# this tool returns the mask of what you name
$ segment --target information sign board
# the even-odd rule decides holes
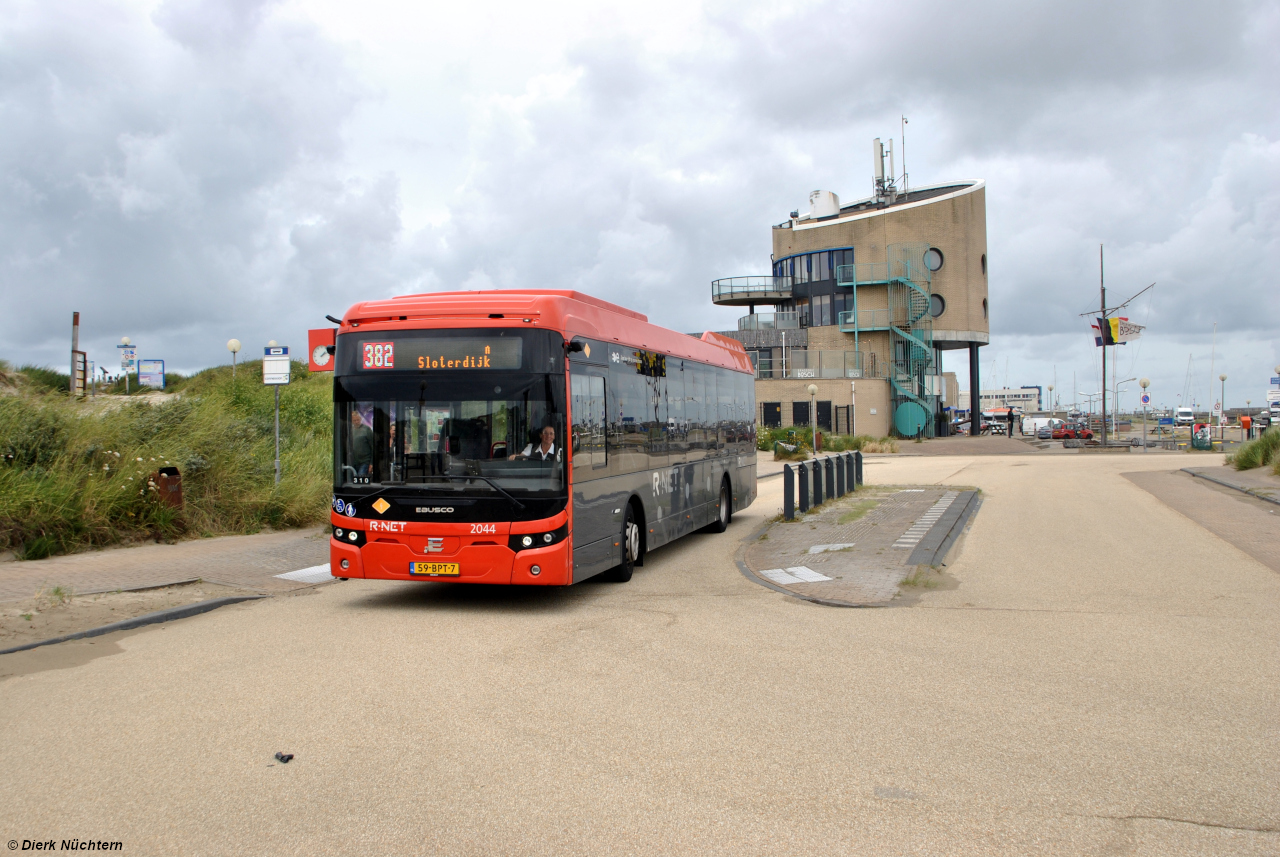
[[[1267,402],[1280,402],[1280,390],[1272,390],[1267,392]]]
[[[1271,376],[1270,383],[1274,385],[1280,385],[1280,376]]]
[[[288,346],[270,346],[264,348],[263,369],[263,384],[268,385],[286,385],[290,383],[290,374],[291,370]]]
[[[1174,425],[1174,419],[1171,417],[1161,417],[1158,421],[1159,425],[1163,426],[1167,425],[1170,426]]]
[[[139,385],[162,389],[165,385],[165,371],[164,360],[138,360],[138,373]]]
[[[131,372],[136,369],[136,346],[130,345],[117,345],[120,355],[120,360],[121,370],[125,372]]]

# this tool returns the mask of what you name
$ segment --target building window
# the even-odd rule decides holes
[[[792,416],[792,423],[796,426],[808,426],[810,423],[809,418],[810,402],[806,400],[804,401],[793,401]]]
[[[946,305],[945,300],[942,296],[935,293],[930,295],[930,306],[929,311],[932,318],[939,318],[945,311]]]
[[[936,272],[940,270],[944,263],[944,257],[940,250],[936,248],[929,248],[924,255],[924,265],[932,272]]]
[[[765,427],[774,428],[781,427],[782,423],[781,414],[781,402],[761,402],[762,414],[762,423]]]

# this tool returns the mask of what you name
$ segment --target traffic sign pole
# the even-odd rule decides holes
[[[275,386],[275,485],[279,484],[281,476],[279,426],[280,387],[290,383],[290,365],[289,350],[287,346],[277,346],[273,345],[264,348],[263,369],[263,383]]]

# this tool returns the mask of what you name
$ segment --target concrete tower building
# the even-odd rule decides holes
[[[972,180],[900,191],[878,174],[873,197],[842,206],[834,192],[813,191],[808,212],[792,211],[789,219],[773,227],[772,276],[723,278],[712,283],[713,303],[749,308],[735,330],[724,333],[742,341],[757,365],[757,420],[768,426],[810,423],[808,385],[818,386],[816,422],[821,427],[843,433],[932,437],[947,431],[946,406],[981,409],[978,402],[959,404],[955,378],[941,374],[941,350],[968,348],[972,391],[978,391],[978,348],[989,341],[985,200],[985,182]]]

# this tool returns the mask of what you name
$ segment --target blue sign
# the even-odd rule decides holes
[[[1270,382],[1271,384],[1276,385],[1280,385],[1280,376],[1272,376]]]
[[[1174,424],[1174,419],[1171,417],[1163,417],[1158,419],[1158,425],[1170,425],[1170,426]]]
[[[287,356],[289,353],[289,348],[286,346],[270,346],[268,347],[264,347],[264,356]]]
[[[1150,403],[1150,398],[1149,394],[1144,393],[1141,398],[1142,404],[1146,405]]]
[[[161,389],[165,388],[165,373],[164,360],[138,360],[138,377],[140,385]]]

